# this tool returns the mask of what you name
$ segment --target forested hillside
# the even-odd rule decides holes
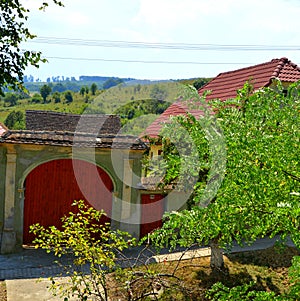
[[[49,83],[34,82],[26,83],[32,85],[30,90],[19,92],[6,92],[4,96],[0,97],[0,121],[12,129],[21,129],[25,128],[25,112],[27,109],[34,110],[44,110],[80,114],[116,114],[120,115],[123,125],[127,124],[127,130],[131,133],[136,134],[150,123],[172,103],[177,100],[181,92],[183,85],[181,81],[170,82],[164,81],[161,82],[157,81],[150,84],[142,84],[135,80],[124,82],[120,79],[116,78],[106,78],[100,88],[96,82],[86,81],[53,81]],[[183,84],[190,84],[205,83],[209,79],[192,79],[188,80],[183,80]],[[71,89],[72,85],[77,89]],[[79,83],[85,83],[80,86]],[[104,90],[103,86],[108,88]],[[71,88],[66,90],[67,87]]]

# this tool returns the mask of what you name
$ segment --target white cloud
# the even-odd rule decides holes
[[[68,14],[65,21],[70,25],[77,26],[85,26],[91,24],[91,19],[86,15],[85,14],[78,11],[75,11]]]
[[[215,37],[215,42],[229,40],[236,40],[247,41],[247,34],[254,41],[256,36],[260,41],[265,37],[271,37],[276,34],[294,32],[298,31],[300,26],[300,17],[299,19],[300,8],[299,1],[291,0],[254,0],[250,1],[230,0],[184,0],[140,0],[140,7],[137,15],[133,20],[133,24],[153,36],[185,40],[188,38],[195,41],[196,37],[201,38],[205,38],[211,41]],[[186,36],[182,35],[185,31]]]
[[[226,15],[236,0],[230,0],[226,1],[222,0],[213,0],[209,1],[205,0],[165,0],[164,1],[158,0],[140,0],[140,9],[134,21],[140,23],[144,23],[152,26],[170,29],[197,21],[201,22],[201,18],[214,17],[222,15]]]

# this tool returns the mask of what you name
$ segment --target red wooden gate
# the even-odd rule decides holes
[[[26,179],[25,186],[24,216],[23,239],[23,244],[30,244],[34,238],[33,234],[29,233],[29,226],[35,223],[39,223],[46,227],[54,225],[60,229],[61,223],[61,217],[67,214],[75,209],[70,205],[76,200],[85,200],[93,207],[98,210],[102,209],[106,212],[107,216],[111,216],[113,183],[107,173],[100,168],[92,164],[81,160],[61,159],[48,162],[40,165],[30,172]],[[109,218],[104,218],[103,222],[109,221]]]
[[[162,226],[162,218],[164,211],[164,202],[163,200],[165,196],[160,194],[143,194],[141,197],[141,205],[142,203],[141,215],[140,236],[141,238],[149,233],[155,229],[156,229]]]

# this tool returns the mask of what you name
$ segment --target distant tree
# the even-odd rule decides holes
[[[85,87],[82,86],[79,93],[80,93],[81,96],[84,96],[85,92]]]
[[[50,94],[52,90],[50,86],[45,84],[46,85],[43,85],[40,89],[40,93],[43,99],[44,104],[45,103],[47,98]]]
[[[152,99],[156,99],[160,101],[161,101],[165,100],[168,95],[168,93],[166,89],[164,88],[166,87],[162,87],[158,85],[154,85],[151,90],[150,95],[150,96]]]
[[[81,86],[80,90],[79,88],[79,94],[82,96],[84,96],[84,95],[89,93],[89,87],[87,86]],[[70,90],[74,92],[77,92],[78,90],[78,89],[75,89],[75,86],[73,87],[68,86],[69,89],[70,87],[69,91]]]
[[[140,100],[132,101],[121,107],[115,111],[115,113],[121,116],[123,124],[124,123],[128,122],[126,121],[128,120],[145,115],[152,114],[159,114],[163,113],[170,104],[169,102],[161,101],[159,101],[155,99],[147,99],[145,100]]]
[[[17,94],[13,93],[6,93],[4,98],[4,102],[10,106],[15,106],[17,103],[18,99]]]
[[[210,78],[199,78],[193,82],[193,86],[198,90],[211,80]]]
[[[91,86],[91,91],[92,95],[96,95],[95,94],[98,88],[96,84],[94,82]]]
[[[36,93],[32,96],[31,101],[33,103],[41,103],[43,100],[42,96],[38,93]]]
[[[108,89],[114,86],[116,86],[121,83],[123,82],[123,80],[119,78],[110,78],[104,82],[103,85],[103,89]]]
[[[7,117],[4,122],[5,125],[10,129],[24,129],[25,127],[25,120],[23,112],[19,111],[12,111]]]
[[[53,93],[52,97],[55,103],[60,103],[61,101],[61,97],[59,92],[54,92],[56,93]]]
[[[141,84],[139,84],[135,86],[134,89],[134,93],[139,92],[140,92],[141,88]]]
[[[65,94],[66,103],[71,103],[73,100],[72,92],[70,91],[66,91]]]
[[[58,83],[54,85],[52,91],[55,92],[63,92],[67,89],[65,87],[62,83]]]

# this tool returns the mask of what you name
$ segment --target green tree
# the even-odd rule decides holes
[[[40,89],[40,93],[43,99],[43,102],[46,103],[47,98],[50,94],[52,90],[50,86],[46,84],[44,84]]]
[[[85,92],[85,87],[82,86],[79,92],[80,95],[83,96],[84,96]]]
[[[61,101],[61,96],[59,92],[54,92],[52,96],[53,99],[55,103],[60,103]]]
[[[10,129],[15,129],[13,130],[21,129],[25,129],[25,120],[23,112],[19,111],[12,111],[7,117],[4,122],[5,125]]]
[[[94,82],[91,86],[91,91],[92,95],[96,95],[95,94],[98,88],[96,84]]]
[[[298,82],[290,87],[286,98],[282,91],[277,92],[267,88],[249,95],[249,83],[244,86],[236,100],[224,102],[215,101],[211,104],[222,129],[226,140],[226,171],[214,155],[210,143],[210,150],[207,154],[207,160],[203,155],[207,150],[207,144],[202,144],[203,139],[198,138],[199,128],[204,129],[203,136],[206,140],[211,140],[212,132],[216,134],[213,140],[218,139],[222,132],[217,127],[215,132],[204,130],[212,127],[212,118],[202,118],[196,119],[192,116],[174,118],[188,132],[198,152],[199,178],[194,184],[192,195],[195,206],[190,210],[167,214],[163,227],[153,235],[154,242],[161,246],[189,246],[195,243],[201,245],[210,244],[212,253],[211,260],[211,266],[214,271],[220,269],[224,266],[222,251],[219,247],[229,248],[234,240],[240,244],[251,243],[256,239],[269,235],[273,236],[277,234],[288,235],[295,240],[299,235],[299,222],[300,218],[299,199],[292,193],[300,191],[299,183],[293,178],[300,175],[299,149],[300,129],[299,111],[300,107],[299,96],[300,86]],[[176,176],[180,175],[184,179],[190,176],[187,166],[195,165],[195,157],[188,155],[171,152],[164,154],[166,162],[173,168],[167,168],[165,178],[176,180]],[[205,160],[216,167],[214,172],[209,171],[206,177],[200,177],[202,166],[207,164]],[[204,189],[213,183],[220,187],[212,195],[208,189]],[[218,154],[222,155],[222,149],[216,148]],[[222,181],[218,183],[218,179],[222,179],[222,173],[226,175]],[[197,92],[190,96],[197,99]],[[199,108],[203,110],[208,106],[203,105]],[[167,125],[173,133],[172,125]],[[183,187],[189,183],[185,180]]]
[[[4,102],[8,104],[9,106],[13,106],[17,105],[18,97],[16,93],[6,93],[4,98]]]
[[[66,103],[71,103],[73,100],[73,96],[71,91],[66,91],[64,97],[65,95]]]
[[[29,10],[24,7],[19,0],[0,1],[1,21],[1,35],[0,54],[1,52],[0,61],[0,94],[4,95],[2,90],[6,87],[10,87],[14,89],[18,89],[23,88],[24,71],[26,67],[30,65],[33,66],[38,67],[40,62],[45,62],[45,60],[41,58],[41,52],[22,50],[21,45],[22,43],[35,37],[26,26]],[[48,4],[43,1],[41,9],[45,8]],[[54,3],[62,5],[61,1],[53,0]]]
[[[210,78],[200,78],[198,79],[193,82],[193,86],[198,90],[211,80]]]
[[[119,114],[122,118],[126,118],[131,119],[135,117],[139,117],[143,115],[154,114],[159,114],[163,113],[170,104],[169,102],[163,101],[159,101],[155,99],[144,99],[140,100],[132,101],[121,107],[117,110],[116,109],[115,114]]]

